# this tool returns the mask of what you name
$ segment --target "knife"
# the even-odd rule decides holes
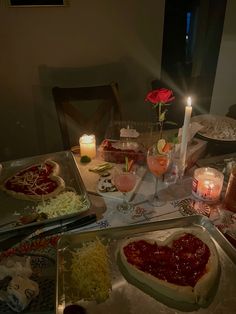
[[[13,229],[1,230],[1,227],[5,227],[3,226],[7,224],[0,225],[0,237],[9,235],[11,237],[13,233],[16,235],[29,234],[39,228],[56,226],[61,225],[74,221],[74,219],[77,217],[75,216],[72,217],[65,218],[50,220],[52,221],[45,219],[47,220],[43,220],[40,222],[34,222],[27,225],[22,225]],[[81,215],[78,216],[81,217]]]
[[[60,233],[64,233],[93,223],[96,222],[97,218],[96,214],[95,213],[91,213],[93,214],[90,214],[65,225],[64,225],[47,230],[45,230],[45,228],[38,229],[27,237],[27,239],[34,239],[38,237],[44,237]]]
[[[64,233],[64,232],[79,228],[90,224],[96,222],[97,218],[95,213],[93,213],[86,216],[81,217],[77,219],[72,222],[47,230],[44,229],[46,228],[38,228],[33,230],[33,232],[29,233],[21,233],[10,237],[1,241],[0,242],[0,250],[2,251],[6,250],[23,241],[34,239],[38,237],[44,237],[55,234],[60,233]]]

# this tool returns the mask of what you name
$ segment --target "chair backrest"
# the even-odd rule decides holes
[[[113,120],[121,120],[122,116],[121,107],[117,83],[112,83],[108,85],[84,87],[63,88],[57,87],[53,87],[52,92],[55,104],[62,136],[64,149],[68,149],[72,146],[78,144],[80,136],[85,133],[94,133],[98,142],[104,138],[108,124]]]
[[[226,115],[226,116],[231,118],[236,119],[236,104],[231,105],[228,109],[228,111]]]

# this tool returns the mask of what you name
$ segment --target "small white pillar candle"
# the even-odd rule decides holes
[[[81,156],[85,156],[85,155],[91,158],[94,158],[96,155],[96,142],[95,135],[89,135],[85,134],[81,136],[79,141],[80,143],[80,154]]]
[[[196,197],[202,200],[210,202],[215,202],[219,200],[220,198],[221,193],[223,184],[224,177],[222,173],[217,170],[213,168],[207,167],[203,167],[205,168],[199,168],[194,171],[193,181],[192,184],[192,194]]]
[[[181,165],[184,172],[186,161],[186,156],[188,140],[188,135],[189,127],[192,111],[192,104],[191,97],[188,97],[187,100],[187,104],[185,108],[185,112],[184,123],[182,129],[182,137],[180,151],[180,159]]]

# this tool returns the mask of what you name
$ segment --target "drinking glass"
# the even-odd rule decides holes
[[[150,201],[149,201],[152,206],[158,207],[162,206],[166,203],[164,200],[160,200],[158,193],[160,191],[162,175],[166,173],[171,159],[171,152],[165,153],[159,153],[158,149],[157,144],[153,144],[148,150],[147,155],[147,164],[149,169],[154,176],[155,178],[155,192],[153,196]]]
[[[229,181],[228,182],[226,191],[225,196],[224,202],[228,210],[230,210],[234,212],[236,212],[236,167],[235,165],[230,175]]]
[[[132,191],[135,186],[136,182],[136,176],[134,172],[129,172],[122,170],[116,170],[114,173],[114,183],[116,187],[123,195],[123,201],[122,203],[117,205],[117,208],[120,212],[125,213],[129,212],[133,207],[133,205],[126,200],[126,193]]]

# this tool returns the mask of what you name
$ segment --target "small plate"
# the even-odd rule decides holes
[[[214,115],[208,114],[204,114],[202,115],[194,116],[191,120],[191,122],[196,122],[202,125],[204,127],[197,133],[203,138],[209,140],[224,142],[235,142],[236,140],[236,120],[225,116]]]

